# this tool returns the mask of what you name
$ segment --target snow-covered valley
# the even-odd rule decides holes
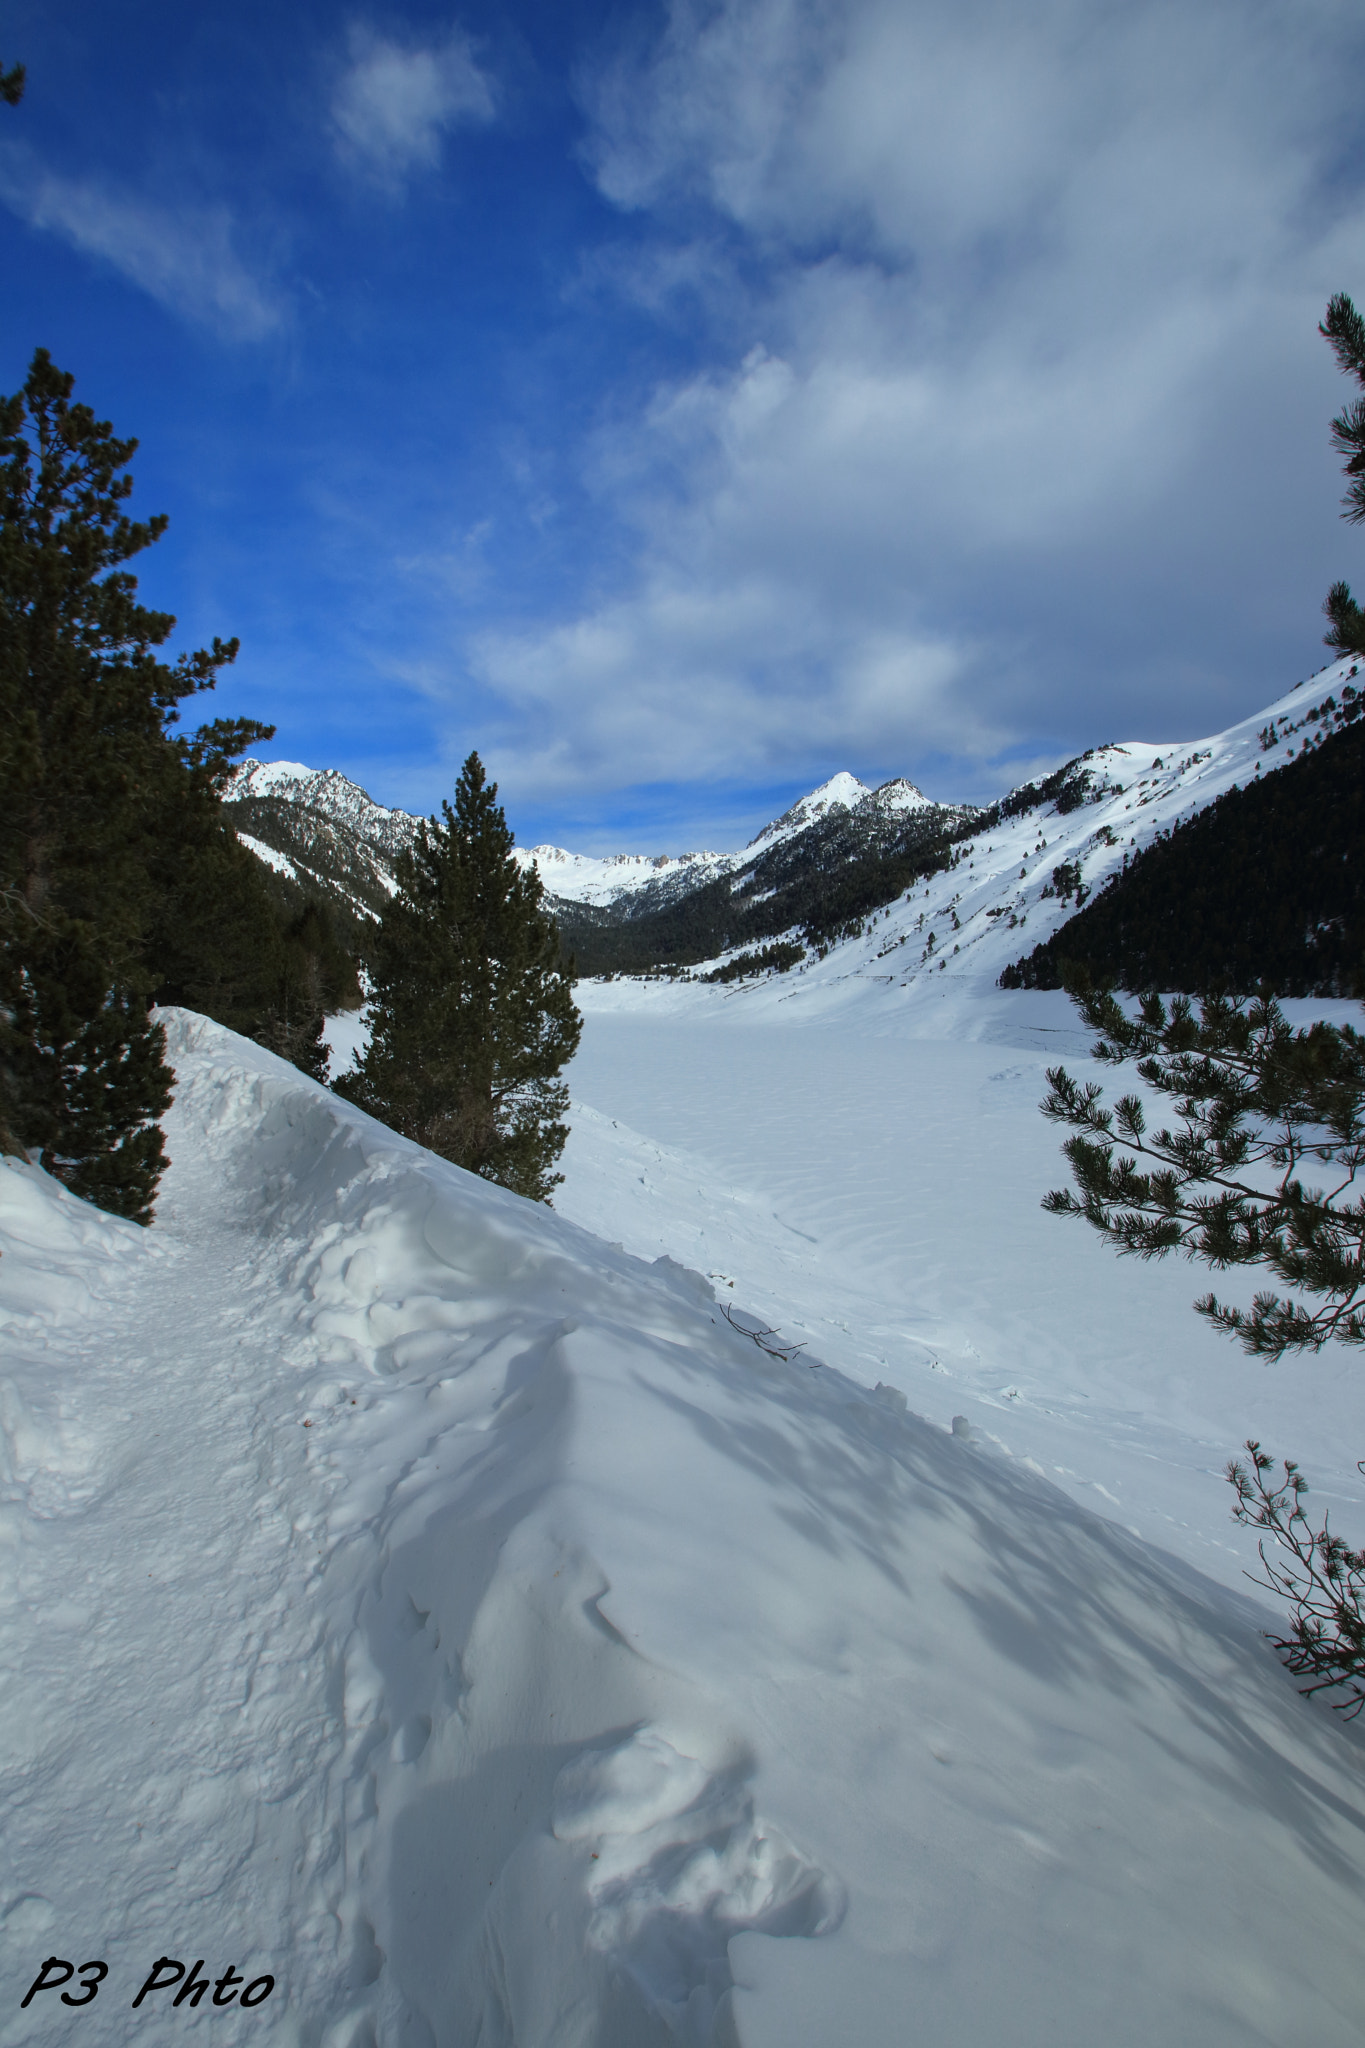
[[[1348,1352],[1267,1369],[1219,1342],[1190,1313],[1195,1271],[1124,1263],[1036,1204],[1065,1171],[1036,1106],[1049,1060],[1084,1071],[1084,1044],[1061,997],[1002,993],[959,968],[902,988],[847,972],[732,989],[614,983],[582,990],[587,1020],[557,1214],[525,1204],[430,1157],[215,1024],[175,1019],[171,1171],[150,1233],[98,1214],[22,1164],[0,1167],[5,1714],[0,1721],[2,2039],[166,2042],[200,2032],[345,2048],[642,2048],[669,2043],[825,2048],[837,2043],[1355,2043],[1365,2020],[1365,1737],[1296,1691],[1258,1631],[1278,1617],[1241,1575],[1255,1555],[1219,1473],[1248,1433],[1300,1459],[1347,1534],[1359,1525],[1365,1382]],[[252,2011],[138,1990],[159,1958],[276,1984]],[[50,1956],[109,1966],[92,2003],[22,1996]],[[806,1350],[769,1358],[742,1330],[759,1323]]]

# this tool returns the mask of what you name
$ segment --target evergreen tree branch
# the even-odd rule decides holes
[[[1348,585],[1342,580],[1332,586],[1322,608],[1329,621],[1329,630],[1324,636],[1324,643],[1340,654],[1365,656],[1365,612],[1353,599]]]
[[[1168,1010],[1156,995],[1142,997],[1136,1017],[1123,1012],[1112,993],[1077,983],[1072,995],[1087,1022],[1102,1033],[1093,1054],[1109,1064],[1132,1060],[1147,1086],[1173,1097],[1179,1126],[1150,1132],[1141,1098],[1129,1094],[1107,1107],[1098,1083],[1079,1084],[1062,1067],[1050,1070],[1043,1114],[1075,1131],[1062,1147],[1072,1171],[1073,1188],[1049,1192],[1042,1205],[1051,1213],[1081,1216],[1121,1253],[1151,1259],[1178,1250],[1218,1270],[1251,1263],[1267,1267],[1282,1287],[1320,1298],[1312,1311],[1275,1292],[1260,1292],[1249,1310],[1230,1307],[1209,1293],[1195,1307],[1254,1355],[1278,1358],[1288,1349],[1317,1349],[1330,1340],[1357,1343],[1365,1333],[1365,1198],[1351,1194],[1365,1160],[1365,1042],[1349,1027],[1316,1026],[1295,1034],[1269,997],[1242,1006],[1220,996],[1206,999],[1197,1018],[1188,999],[1176,999]],[[1305,1185],[1301,1171],[1306,1163],[1335,1169],[1328,1191]]]
[[[1341,371],[1356,378],[1365,387],[1365,320],[1355,307],[1351,298],[1346,293],[1337,293],[1330,299],[1325,318],[1319,325],[1319,333],[1329,341]]]
[[[1343,1695],[1332,1703],[1349,1719],[1365,1709],[1365,1551],[1353,1550],[1330,1530],[1327,1518],[1315,1532],[1301,1503],[1308,1487],[1294,1461],[1284,1460],[1282,1480],[1276,1485],[1267,1476],[1273,1463],[1256,1440],[1246,1441],[1249,1464],[1231,1460],[1226,1473],[1237,1495],[1234,1519],[1264,1532],[1257,1544],[1263,1572],[1256,1582],[1290,1602],[1294,1618],[1288,1637],[1271,1637],[1291,1671],[1312,1681],[1300,1689],[1308,1694],[1337,1689]],[[1277,1554],[1267,1555],[1267,1537]]]

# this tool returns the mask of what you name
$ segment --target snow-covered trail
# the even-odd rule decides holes
[[[0,2040],[167,2041],[209,2023],[220,2038],[415,2048],[485,2038],[638,2048],[709,2035],[730,1983],[725,1946],[745,1926],[808,1934],[837,1916],[838,1891],[753,1812],[753,1761],[723,1712],[677,1671],[653,1671],[600,1609],[611,1584],[584,1547],[572,1508],[535,1522],[564,1462],[573,1314],[606,1293],[608,1346],[640,1356],[679,1322],[713,1333],[695,1278],[673,1271],[640,1294],[633,1260],[590,1275],[573,1227],[430,1159],[216,1027],[185,1017],[172,1026],[178,1097],[167,1127],[174,1160],[150,1234],[101,1215],[25,1169],[0,1167],[3,1473],[0,1540],[7,1552],[0,1663],[11,1676],[0,1750]],[[173,2006],[174,1981],[135,2013],[130,2002],[160,1957],[277,1981],[261,2012]],[[108,1966],[91,2007],[64,2010],[56,1990],[19,2005],[47,1955]],[[631,1429],[618,1414],[592,1427],[629,1461]],[[540,1869],[542,1835],[580,1880],[562,1901],[563,1871]]]
[[[151,1234],[63,1202],[72,1241],[97,1250],[90,1298],[58,1276],[6,1347],[10,1375],[23,1359],[39,1372],[7,1379],[12,1460],[5,1495],[30,1511],[3,1518],[15,1550],[3,1625],[7,1669],[0,1824],[8,1902],[3,1925],[7,1982],[51,1951],[106,1960],[125,2008],[159,1955],[241,1970],[249,1983],[284,1953],[303,2005],[330,2002],[339,1967],[335,1900],[341,1840],[330,1769],[341,1745],[316,1596],[319,1553],[297,1401],[298,1342],[271,1270],[276,1261],[223,1181],[221,1159],[195,1142],[182,1121],[170,1129],[177,1158]],[[89,2036],[114,2017],[109,1992],[93,2012],[65,2012],[51,1995],[26,2014],[4,2013],[5,2038]],[[190,2017],[142,2010],[143,2031],[170,2039]],[[214,2023],[231,2038],[241,2018],[220,2010]]]

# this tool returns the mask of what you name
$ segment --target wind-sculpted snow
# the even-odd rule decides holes
[[[0,1611],[0,1658],[10,1678],[0,1792],[5,2040],[172,2043],[191,2033],[342,2048],[811,2048],[1182,2042],[1356,2044],[1365,2018],[1365,1809],[1358,1739],[1296,1694],[1241,1605],[1018,1468],[803,1355],[773,1358],[722,1317],[708,1281],[670,1257],[649,1265],[418,1150],[224,1029],[172,1012],[172,1172],[151,1233],[95,1216],[25,1164],[3,1168],[5,1375],[34,1424],[0,1508],[9,1604]],[[157,1956],[275,1974],[279,1988],[254,2013],[130,2000]],[[74,2013],[48,1992],[18,2008],[41,1961],[106,1959],[101,1997]],[[81,1483],[51,1512],[32,1480],[78,1454],[60,1431],[79,1414]]]

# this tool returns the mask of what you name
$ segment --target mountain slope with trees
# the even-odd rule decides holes
[[[414,845],[421,820],[375,803],[363,790],[335,770],[314,771],[293,763],[270,763],[248,760],[240,764],[225,795],[225,814],[233,827],[286,887],[302,896],[325,894],[356,941],[384,911],[394,894],[397,859]]]
[[[909,808],[895,800],[908,785],[893,782],[849,805],[834,805],[790,836],[775,836],[776,826],[761,834],[730,871],[671,901],[656,902],[647,888],[606,909],[559,901],[556,906],[561,929],[582,973],[639,971],[663,965],[693,965],[735,948],[759,945],[797,931],[808,947],[825,948],[862,929],[864,919],[902,895],[917,879],[948,867],[953,843],[979,817],[975,807],[921,801]]]
[[[1000,978],[1005,988],[1058,988],[1080,967],[1097,982],[1196,994],[1217,986],[1246,994],[1267,983],[1283,996],[1365,994],[1365,699],[1348,683],[1340,705],[1329,694],[1318,722],[1323,738],[1276,773],[1231,789],[1149,846],[1133,854],[1092,900]]]

